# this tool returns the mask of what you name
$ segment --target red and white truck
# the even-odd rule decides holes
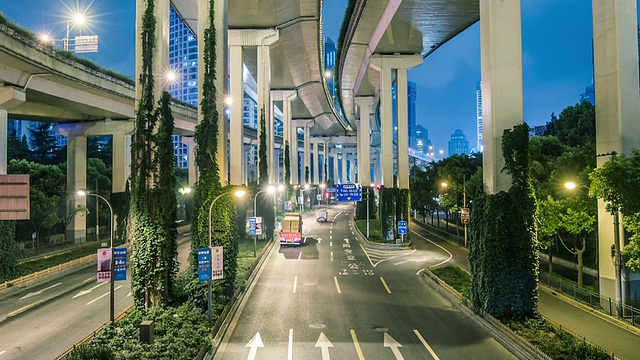
[[[282,221],[282,226],[279,235],[281,245],[301,245],[302,241],[302,227],[303,223],[301,214],[297,213],[286,213]]]

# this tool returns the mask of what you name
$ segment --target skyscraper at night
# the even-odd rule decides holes
[[[477,146],[476,150],[479,152],[483,152],[483,138],[482,107],[482,94],[481,81],[477,81],[476,86],[476,117],[477,139]]]
[[[469,142],[464,134],[461,129],[457,129],[451,136],[451,138],[448,144],[448,155],[450,156],[458,154],[469,154]]]

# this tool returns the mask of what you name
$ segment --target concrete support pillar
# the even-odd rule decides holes
[[[312,143],[313,155],[313,161],[312,182],[314,184],[318,184],[321,182],[320,179],[320,174],[319,153],[319,143],[315,142]]]
[[[351,183],[355,183],[356,181],[356,170],[355,172],[356,165],[356,161],[354,157],[350,155],[349,160],[349,182]]]
[[[381,122],[381,136],[382,176],[382,184],[388,187],[393,185],[393,171],[394,167],[393,160],[394,155],[393,146],[392,76],[395,69],[397,83],[396,81],[397,137],[398,180],[401,188],[408,188],[408,161],[408,122],[407,73],[408,69],[421,64],[423,59],[421,55],[373,55],[371,59],[371,66],[380,72],[380,97],[382,102],[381,111],[382,115]]]
[[[25,102],[26,98],[24,90],[18,89],[11,87],[0,87],[0,174],[7,174],[7,165],[8,157],[7,153],[8,131],[8,110]]]
[[[124,192],[126,187],[126,183],[130,176],[131,167],[130,160],[130,154],[131,136],[126,134],[124,131],[113,132],[112,139],[112,192]]]
[[[340,178],[340,183],[344,184],[347,183],[347,157],[346,153],[342,152],[341,155],[342,165],[341,163],[342,170]]]
[[[297,131],[298,127],[291,123],[290,146],[291,173],[291,184],[297,184],[301,183],[299,176],[299,155],[298,148]]]
[[[370,149],[370,119],[372,114],[371,109],[374,102],[374,97],[357,97],[355,100],[358,106],[360,119],[358,125],[357,131],[358,159],[358,182],[367,186],[371,183],[371,179],[370,170],[371,166]]]
[[[77,191],[81,189],[86,189],[86,155],[87,141],[86,136],[67,134],[67,191],[69,192],[70,202],[68,212],[78,206],[86,206],[86,197],[77,195]],[[66,231],[66,235],[67,239],[73,239],[74,243],[86,242],[86,216],[76,215],[68,225]]]
[[[289,140],[289,153],[291,170],[289,169],[291,173],[291,183],[293,184],[297,183],[297,174],[295,170],[297,165],[297,160],[294,167],[294,158],[297,153],[295,137],[296,127],[292,124],[291,115],[291,103],[297,96],[297,90],[277,90],[271,91],[271,101],[282,101],[283,127],[283,136],[282,153],[284,154],[285,147],[284,140]],[[275,127],[273,127],[269,133],[274,142],[275,140]],[[278,165],[278,156],[276,156],[276,165]],[[284,168],[282,172],[284,179]],[[284,166],[284,156],[283,158],[283,168]]]
[[[245,181],[243,167],[245,163],[243,147],[244,135],[243,104],[244,89],[243,70],[243,49],[242,45],[233,45],[229,47],[230,55],[230,85],[229,96],[231,97],[230,112],[229,150],[230,175],[229,184],[234,185],[243,184]]]
[[[329,147],[329,141],[325,141],[323,145],[323,170],[322,174],[323,174],[322,182],[326,185],[329,181],[329,150],[328,145]]]
[[[311,178],[308,179],[306,178],[307,168],[309,169],[309,172],[311,172],[310,156],[310,127],[308,123],[304,128],[304,158],[302,170],[302,178],[304,183],[307,183],[311,181]]]
[[[632,148],[640,148],[640,123],[637,119],[640,109],[638,58],[637,9],[636,0],[594,0],[592,4],[593,13],[594,67],[596,98],[596,154],[610,154],[615,151],[618,155],[629,155]],[[598,201],[599,285],[601,295],[626,302],[637,286],[637,276],[630,278],[622,275],[619,287],[616,283],[618,279],[617,271],[611,256],[611,247],[619,248],[614,241],[615,228],[611,214],[605,208],[605,202]],[[612,156],[600,156],[596,158],[598,168],[610,160]],[[621,226],[618,230],[621,248],[625,242],[623,230]]]
[[[335,151],[335,149],[334,148],[333,155],[333,175],[332,180],[334,184],[334,185],[339,183],[339,174],[338,155]]]
[[[259,39],[259,44],[257,49],[258,91],[258,106],[259,116],[263,116],[266,122],[267,140],[267,163],[269,168],[268,172],[270,177],[269,182],[273,181],[274,170],[272,164],[274,163],[273,158],[273,146],[269,147],[269,144],[273,144],[272,140],[273,132],[269,130],[273,128],[272,109],[272,103],[270,99],[270,85],[271,77],[270,54],[270,45],[278,39],[278,31],[271,31]],[[258,132],[258,137],[261,133],[259,127]]]
[[[195,161],[195,143],[193,137],[189,137],[183,136],[181,141],[187,146],[188,150],[188,184],[190,188],[194,187],[197,181],[198,177],[198,170]],[[242,159],[244,165],[244,159]]]
[[[483,179],[486,190],[490,195],[511,187],[511,176],[502,171],[505,163],[501,148],[503,130],[508,129],[523,122],[522,58],[521,33],[521,6],[520,1],[484,0],[480,3],[480,25],[482,88],[482,113],[484,150],[483,155]]]

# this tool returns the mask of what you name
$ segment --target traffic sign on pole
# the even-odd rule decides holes
[[[464,224],[468,223],[470,219],[470,213],[469,208],[462,208],[461,211],[461,222]]]
[[[200,282],[203,282],[211,280],[211,250],[208,248],[198,248],[198,278]]]
[[[362,192],[361,187],[351,183],[345,184],[338,184],[336,188],[336,201],[341,202],[362,201]]]
[[[398,221],[398,234],[402,235],[407,234],[407,221]]]
[[[253,236],[256,235],[256,218],[254,217],[250,217],[249,220],[249,234]]]

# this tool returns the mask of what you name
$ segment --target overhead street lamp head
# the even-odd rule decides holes
[[[86,18],[83,13],[78,12],[73,15],[73,22],[77,25],[83,25],[85,22]]]
[[[310,189],[310,185],[309,184],[305,184],[304,187],[305,191],[306,190]]]
[[[279,184],[278,186],[278,190],[279,192],[283,192],[285,188],[285,186],[283,184]]]
[[[76,192],[78,196],[85,197],[83,196],[90,195],[90,192],[84,189],[81,189]]]
[[[227,105],[231,105],[233,102],[233,98],[231,96],[227,96],[226,98],[225,96],[225,104]]]
[[[179,193],[183,195],[188,194],[193,190],[189,187],[179,188]]]
[[[269,194],[273,194],[274,193],[276,188],[275,187],[274,185],[269,185],[266,190]]]
[[[564,185],[567,189],[572,190],[578,187],[578,186],[575,182],[569,181],[567,183],[566,181]]]
[[[234,192],[234,194],[237,198],[241,198],[245,196],[246,192],[247,191],[243,189],[239,189]]]
[[[446,188],[450,185],[448,183],[443,181],[441,184],[441,187]]]

